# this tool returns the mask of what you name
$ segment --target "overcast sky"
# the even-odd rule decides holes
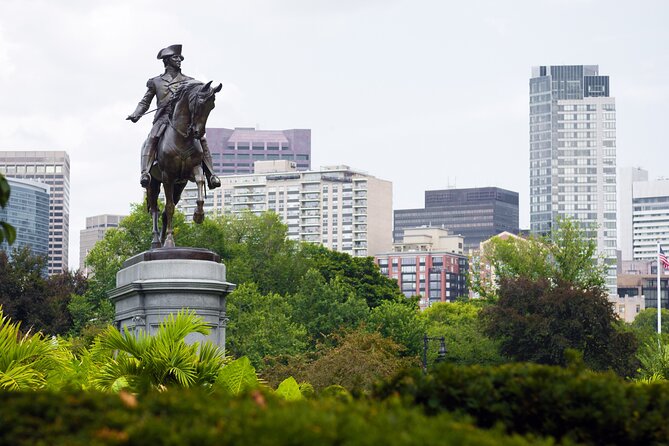
[[[618,166],[641,166],[650,171],[651,178],[669,176],[668,147],[662,136],[669,123],[669,1],[564,0],[560,1],[249,0],[200,2],[150,1],[62,1],[0,0],[0,82],[4,85],[0,102],[0,150],[67,150],[71,161],[70,268],[79,266],[79,231],[85,227],[85,217],[105,213],[126,214],[131,202],[140,202],[143,190],[138,185],[140,147],[151,126],[151,117],[134,124],[124,120],[144,94],[146,79],[162,73],[162,62],[156,59],[157,50],[174,43],[184,44],[183,72],[202,81],[214,80],[224,85],[209,120],[209,127],[306,128],[312,129],[312,167],[343,163],[394,183],[394,209],[423,207],[424,190],[457,187],[498,186],[520,193],[520,227],[529,227],[528,192],[529,188],[528,83],[532,65],[599,64],[601,74],[609,76],[617,106]]]

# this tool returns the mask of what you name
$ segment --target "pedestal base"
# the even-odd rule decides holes
[[[220,347],[225,349],[226,307],[226,298],[236,285],[227,282],[225,265],[218,262],[219,258],[216,254],[207,250],[190,248],[154,249],[141,253],[124,262],[124,268],[117,273],[116,282],[117,287],[108,294],[115,306],[115,324],[121,330],[125,327],[131,330],[142,329],[153,335],[165,317],[184,308],[194,310],[209,326],[212,332],[206,337],[197,333],[192,333],[186,337],[187,342],[210,340]]]

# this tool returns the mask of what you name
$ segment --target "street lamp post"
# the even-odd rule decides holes
[[[446,351],[445,336],[437,337],[429,337],[425,333],[423,340],[423,359],[422,363],[423,367],[423,371],[426,375],[427,371],[427,361],[428,341],[440,341],[440,344],[436,361],[437,363],[445,361],[446,354],[447,350]]]

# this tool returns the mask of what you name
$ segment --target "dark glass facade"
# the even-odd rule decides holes
[[[493,236],[505,231],[517,234],[519,230],[519,204],[518,193],[495,187],[477,188],[434,190],[425,192],[425,209],[406,209],[394,211],[394,226],[393,237],[396,244],[402,240],[405,229],[424,226],[441,227],[448,229],[451,234],[458,234],[464,237],[464,250],[478,249],[481,242]]]

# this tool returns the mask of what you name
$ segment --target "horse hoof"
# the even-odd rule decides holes
[[[158,240],[158,242],[152,242],[151,247],[151,249],[156,249],[161,248],[161,244]]]
[[[193,219],[196,224],[200,224],[203,222],[204,218],[204,212],[198,212],[196,211],[193,215]]]

